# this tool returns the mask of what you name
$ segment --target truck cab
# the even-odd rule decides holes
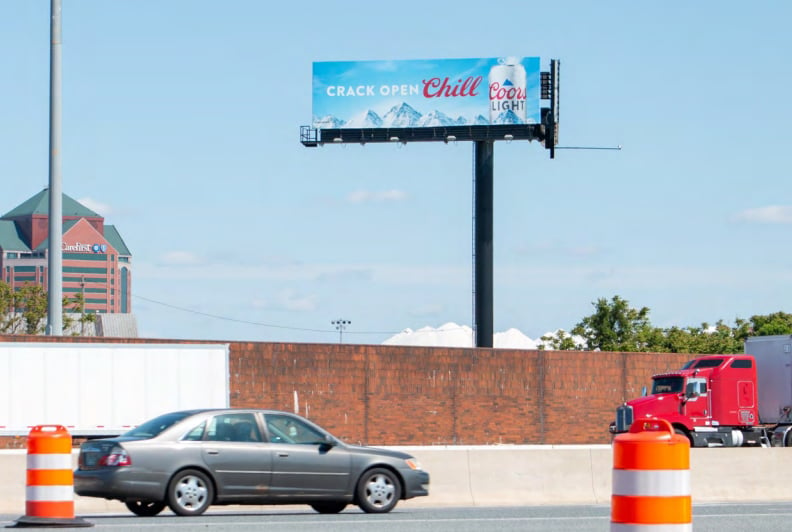
[[[698,447],[760,445],[768,441],[765,432],[759,425],[756,363],[751,355],[709,355],[690,360],[680,370],[652,376],[651,394],[628,401],[617,409],[615,422],[611,424],[610,431],[614,434],[628,431],[633,421],[639,418],[661,418],[670,422],[677,432],[689,438],[692,446]]]

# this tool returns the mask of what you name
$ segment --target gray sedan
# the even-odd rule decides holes
[[[338,513],[351,503],[370,513],[390,512],[401,499],[428,495],[429,475],[411,455],[402,452],[345,444],[307,419],[286,412],[246,409],[212,409],[174,412],[157,417],[117,437],[87,441],[80,446],[78,468],[74,473],[74,489],[78,495],[120,500],[135,514],[141,516],[155,516],[167,506],[178,515],[200,515],[211,505],[244,504],[308,504],[320,513]]]

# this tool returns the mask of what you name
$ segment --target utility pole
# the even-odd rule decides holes
[[[84,274],[81,278],[80,286],[81,288],[81,316],[80,320],[81,324],[81,336],[85,336],[85,278]]]
[[[61,154],[61,49],[62,42],[61,27],[61,0],[51,0],[51,45],[50,68],[50,111],[49,196],[49,225],[48,268],[48,321],[46,331],[49,336],[61,336],[63,332],[62,271],[62,195]]]
[[[351,324],[351,321],[343,319],[339,319],[333,320],[331,322],[339,332],[339,343],[343,343],[343,331],[345,330],[346,326]]]

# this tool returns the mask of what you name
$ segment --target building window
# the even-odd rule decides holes
[[[120,308],[120,313],[129,313],[128,291],[129,281],[129,272],[128,268],[121,268],[121,279]]]
[[[62,269],[64,273],[82,273],[107,274],[107,268],[80,267],[75,267],[71,266],[67,267],[65,265]]]
[[[93,253],[63,253],[62,256],[63,260],[75,260],[98,261],[107,261],[107,255],[103,254]]]

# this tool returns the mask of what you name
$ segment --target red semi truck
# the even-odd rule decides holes
[[[628,431],[633,421],[640,418],[661,418],[670,422],[677,433],[685,435],[694,447],[785,446],[792,446],[792,335],[749,337],[745,343],[745,354],[725,355],[707,355],[690,360],[679,370],[653,376],[651,393],[627,402],[617,408],[615,421],[610,426],[610,433],[616,434]]]

